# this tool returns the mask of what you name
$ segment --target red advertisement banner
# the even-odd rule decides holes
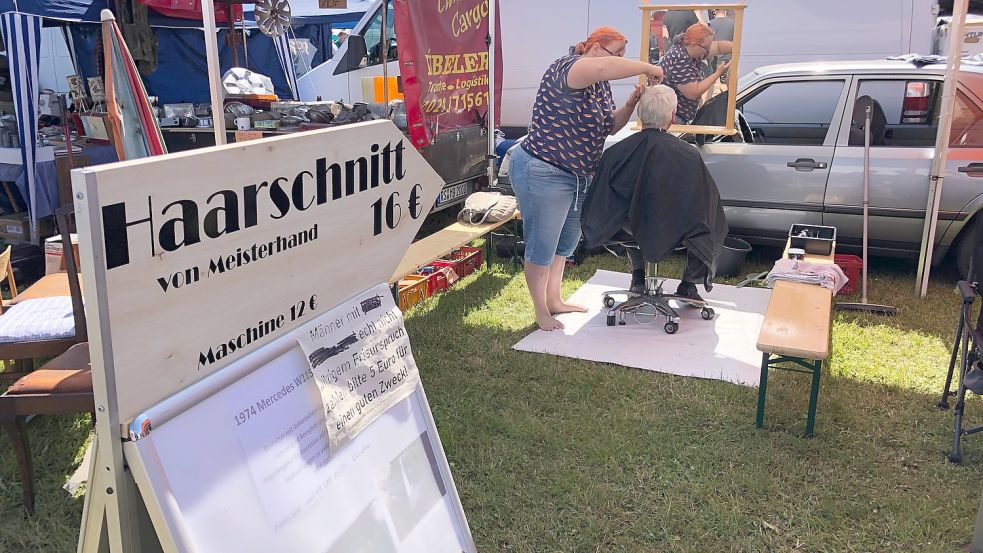
[[[430,144],[436,134],[448,130],[479,124],[485,120],[489,103],[489,61],[487,41],[490,0],[394,0],[394,22],[399,40],[399,61],[411,140],[417,149]],[[499,122],[502,86],[502,60],[500,19],[496,18],[495,77],[496,126]]]

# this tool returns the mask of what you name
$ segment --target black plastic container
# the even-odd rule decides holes
[[[752,249],[748,243],[741,239],[731,236],[727,236],[717,262],[716,276],[721,277],[731,277],[737,275],[744,263],[747,255]]]
[[[791,248],[802,248],[807,254],[822,255],[830,255],[833,249],[833,245],[836,240],[836,227],[814,225],[796,224],[791,227],[789,234],[791,241]]]

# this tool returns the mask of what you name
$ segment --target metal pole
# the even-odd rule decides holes
[[[949,49],[945,76],[935,152],[935,156],[930,174],[928,199],[916,280],[916,295],[924,298],[927,294],[938,216],[943,188],[956,86],[956,76],[959,69],[964,31],[965,16],[967,12],[968,0],[955,0],[952,21],[949,30]]]
[[[383,91],[384,101],[387,111],[389,107],[389,101],[388,62],[389,39],[388,34],[388,10],[391,0],[387,0],[383,3],[382,12],[382,19],[380,45],[380,49],[382,66],[384,81]]]
[[[205,48],[212,114],[213,128],[216,145],[224,145],[226,141],[224,110],[224,93],[221,81],[216,29],[214,0],[201,0],[204,29]]]
[[[496,31],[497,11],[497,0],[490,0],[489,3],[487,39],[488,45],[488,106],[486,114],[487,136],[488,140],[487,171],[488,187],[493,189],[495,181],[495,126],[496,112],[495,108],[496,66],[496,43],[498,39]]]
[[[868,252],[869,196],[869,189],[871,133],[872,112],[870,104],[865,109],[865,137],[864,160],[863,188],[863,212],[862,216],[863,222],[862,248],[863,254],[862,269],[863,273],[862,278],[862,303],[867,305],[868,301],[867,290],[868,268],[869,263]]]

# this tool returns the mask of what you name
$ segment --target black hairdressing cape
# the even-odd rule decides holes
[[[611,147],[604,153],[582,208],[582,231],[589,247],[605,245],[623,226],[630,231],[647,261],[658,262],[671,254],[676,247],[683,245],[707,266],[711,280],[716,271],[716,262],[728,232],[728,228],[717,187],[696,148],[680,139],[660,130],[645,129]]]

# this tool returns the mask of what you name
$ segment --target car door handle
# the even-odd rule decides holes
[[[792,162],[787,162],[787,167],[796,169],[798,171],[811,171],[815,169],[823,169],[827,168],[827,163],[823,162],[817,162],[813,159],[807,158],[800,158]]]
[[[958,168],[958,172],[963,173],[972,174],[976,174],[973,176],[983,176],[983,163],[969,163],[971,164]]]

